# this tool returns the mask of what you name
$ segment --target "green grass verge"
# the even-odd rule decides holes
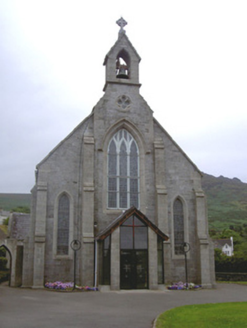
[[[167,311],[160,315],[157,320],[156,324],[156,328],[192,328],[240,328],[247,327],[247,302],[239,302],[235,303],[220,303],[212,304],[192,305],[175,308]]]
[[[234,284],[247,285],[247,281],[217,281],[217,283],[221,283]]]

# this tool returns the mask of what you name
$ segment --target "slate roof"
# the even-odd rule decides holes
[[[19,240],[23,240],[29,235],[30,225],[30,214],[20,213],[12,213],[10,219],[10,225],[9,229],[10,233],[10,238],[14,238]]]
[[[221,248],[225,246],[225,244],[229,244],[227,245],[232,246],[230,238],[226,239],[222,239],[214,240],[214,244],[215,248]]]
[[[6,235],[5,233],[0,227],[0,246],[2,244],[7,237],[7,233]]]
[[[137,210],[134,206],[125,211],[119,216],[110,223],[105,229],[100,232],[96,238],[98,240],[102,240],[104,239],[112,233],[118,227],[125,221],[130,217],[133,215],[135,215],[141,220],[148,226],[157,234],[164,240],[168,240],[170,238],[166,235],[154,224],[141,212],[142,211]]]

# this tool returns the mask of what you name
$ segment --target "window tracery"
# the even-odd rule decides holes
[[[108,208],[128,208],[132,206],[139,208],[139,154],[138,147],[135,140],[127,130],[121,128],[113,137],[109,142],[108,151]]]

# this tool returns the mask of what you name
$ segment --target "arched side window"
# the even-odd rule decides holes
[[[66,194],[62,194],[59,199],[58,205],[58,209],[57,230],[57,255],[68,255],[69,253],[69,232],[70,212],[70,203],[69,198]]]
[[[109,142],[108,151],[108,208],[114,208],[121,209],[128,208],[132,206],[139,208],[139,150],[136,142],[130,133],[124,129],[120,129]]]
[[[178,198],[174,201],[173,210],[173,214],[174,234],[174,247],[175,255],[179,255],[184,254],[184,250],[183,246],[184,240],[184,212],[183,205],[182,201]]]

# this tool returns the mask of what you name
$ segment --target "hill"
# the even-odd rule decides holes
[[[204,190],[207,196],[208,206],[209,229],[213,229],[221,231],[226,228],[230,226],[236,227],[247,223],[247,184],[236,178],[231,179],[221,176],[217,178],[213,176],[204,173],[202,184]]]
[[[242,182],[236,178],[230,179],[222,176],[216,177],[203,173],[202,186],[207,196],[208,206],[209,229],[214,229],[218,231],[221,231],[230,226],[242,226],[243,224],[247,224],[247,183]],[[17,207],[30,207],[31,199],[31,194],[8,194],[0,193],[0,209],[9,211]]]
[[[24,194],[0,193],[0,209],[7,211],[10,211],[18,207],[29,207],[30,209],[31,201],[31,194]]]

